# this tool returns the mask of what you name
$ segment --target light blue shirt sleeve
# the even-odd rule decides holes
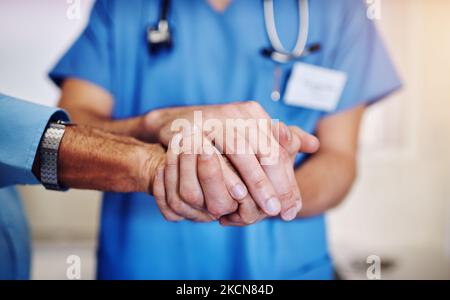
[[[40,141],[48,122],[57,120],[68,121],[68,115],[63,111],[57,108],[39,105],[0,94],[0,187],[19,184],[35,184],[39,183],[37,179],[32,172],[32,167]]]

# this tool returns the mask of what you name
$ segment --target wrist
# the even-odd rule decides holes
[[[55,121],[50,121],[47,126],[41,139],[38,150],[35,157],[32,169],[35,175],[46,189],[64,191],[68,189],[61,185],[58,173],[59,166],[58,162],[61,143],[66,131],[72,124],[60,121],[54,122]]]
[[[138,191],[153,194],[153,189],[154,181],[159,167],[164,166],[165,160],[165,151],[161,145],[157,144],[147,144],[136,147],[136,151],[132,154],[135,158],[130,161],[137,161],[137,163],[133,163],[132,166],[137,168],[133,174],[137,174],[136,181],[138,184]]]
[[[58,175],[63,185],[74,188],[91,189],[114,192],[151,192],[151,185],[154,179],[156,170],[152,170],[164,160],[164,151],[154,145],[146,144],[137,140],[127,137],[110,134],[94,128],[78,127],[70,127],[66,132],[61,142],[60,153],[58,160]]]

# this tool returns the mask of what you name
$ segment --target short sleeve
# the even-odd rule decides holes
[[[51,71],[49,75],[53,82],[59,86],[61,85],[65,78],[71,77],[85,80],[98,85],[106,90],[111,92],[111,88],[110,51],[111,47],[110,30],[111,19],[108,12],[107,1],[97,0],[94,5],[87,26],[80,36],[66,53]]]
[[[341,24],[341,30],[342,34],[337,38],[336,48],[334,50],[334,69],[344,71],[347,75],[347,83],[342,95],[341,100],[335,112],[343,111],[361,104],[370,104],[383,98],[401,87],[401,81],[399,77],[373,21],[368,18],[366,14],[367,9],[363,1],[359,0],[348,0],[344,6],[346,7]]]
[[[0,187],[18,184],[35,184],[39,182],[32,172],[32,167],[40,141],[49,121],[68,121],[68,117],[66,113],[58,108],[39,105],[0,94]]]

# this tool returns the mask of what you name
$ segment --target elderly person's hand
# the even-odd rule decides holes
[[[161,169],[159,179],[154,182],[162,184],[154,187],[155,197],[164,216],[171,220],[186,218],[198,221],[208,221],[232,214],[221,220],[226,225],[251,224],[266,216],[274,216],[280,213],[283,220],[291,220],[296,217],[301,207],[300,193],[294,175],[292,158],[298,151],[313,152],[318,148],[318,139],[295,128],[288,129],[284,124],[268,130],[259,127],[247,134],[237,127],[231,143],[226,131],[223,140],[223,128],[217,129],[221,123],[226,127],[227,120],[264,120],[271,121],[259,105],[253,102],[227,105],[168,109],[151,116],[159,116],[158,121],[153,122],[149,119],[148,124],[151,124],[151,130],[159,130],[159,140],[166,146],[174,135],[177,144],[195,135],[192,130],[176,135],[173,131],[173,122],[183,120],[197,125],[203,129],[203,124],[197,124],[193,117],[195,111],[201,111],[204,120],[215,120],[206,136],[201,130],[200,135],[210,142],[223,153],[223,157],[216,152],[206,153],[193,151],[192,141],[189,147],[181,147],[182,151],[174,151],[173,147],[169,146],[164,174]],[[269,140],[270,152],[262,151],[252,134],[257,135],[259,140]],[[246,145],[243,151],[235,145]],[[265,160],[270,163],[261,164]]]

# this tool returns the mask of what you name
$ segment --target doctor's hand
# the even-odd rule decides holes
[[[220,218],[220,223],[225,226],[243,226],[253,224],[269,216],[257,206],[250,194],[236,195],[233,190],[234,185],[244,185],[225,156],[219,155],[211,143],[204,144],[205,153],[199,154],[194,154],[191,148],[181,147],[181,149],[175,150],[182,140],[182,136],[178,134],[174,138],[168,149],[165,169],[161,168],[158,172],[153,189],[156,201],[162,213],[167,220],[174,221],[185,219],[201,222],[207,222]],[[292,135],[290,139],[282,133],[278,138],[281,145],[289,151],[292,169],[295,156],[301,149],[300,140],[304,132],[295,127],[291,127]],[[231,198],[240,199],[236,201]],[[193,162],[193,167],[189,166]]]
[[[208,136],[222,152],[236,170],[245,185],[250,191],[250,195],[247,195],[247,189],[243,188],[235,181],[226,185],[233,199],[242,202],[239,207],[248,211],[255,211],[254,207],[258,208],[263,212],[257,216],[263,215],[274,216],[281,212],[281,217],[286,220],[291,220],[296,217],[301,206],[300,192],[295,180],[293,166],[289,153],[285,147],[276,147],[274,153],[262,153],[255,143],[253,138],[247,134],[240,132],[239,127],[233,141],[216,138],[224,132],[216,130],[210,130]],[[194,112],[202,112],[202,120],[214,120],[216,128],[230,120],[271,120],[257,102],[245,102],[232,104],[192,107],[186,107],[166,109],[149,113],[147,117],[148,130],[162,143],[167,145],[176,132],[173,127],[174,122],[181,120],[203,127],[202,121],[195,120]],[[317,151],[318,143],[316,138],[304,132],[300,137],[300,142],[297,151],[312,152]],[[255,134],[261,139],[269,140],[272,146],[280,146],[272,130],[261,130],[257,129]],[[195,170],[195,160],[193,156],[185,155],[180,155],[180,170],[186,169]],[[184,194],[193,195],[200,195],[202,185],[197,183],[189,185]],[[285,126],[276,131],[284,132],[285,140],[290,141],[293,134]],[[240,152],[236,152],[235,148],[229,147],[229,144],[243,144],[251,146]],[[261,161],[268,158],[274,162],[270,164],[262,164]],[[250,218],[246,218],[245,223],[256,218],[254,213]],[[222,157],[218,154],[217,159],[224,165]],[[243,196],[236,198],[239,190]],[[232,177],[227,175],[223,177],[227,180]],[[180,191],[184,189],[180,180]],[[243,201],[247,196],[252,198]],[[244,212],[243,216],[249,216]]]
[[[279,123],[279,126],[284,128],[279,130],[279,134],[276,136],[281,145],[287,152],[289,154],[290,162],[293,170],[294,168],[295,159],[298,153],[304,151],[303,148],[311,148],[307,151],[311,152],[314,151],[310,146],[302,146],[302,141],[308,140],[309,135],[302,130],[295,126],[290,126],[289,128],[283,123]],[[238,210],[234,213],[220,218],[220,223],[225,226],[245,226],[250,224],[246,221],[248,214],[253,210],[244,209],[243,205],[241,204]],[[261,211],[256,214],[258,215],[257,219],[253,221],[253,223],[261,221],[263,219],[269,217]],[[294,180],[296,178],[290,178],[290,180]],[[290,172],[288,176],[292,176]]]

